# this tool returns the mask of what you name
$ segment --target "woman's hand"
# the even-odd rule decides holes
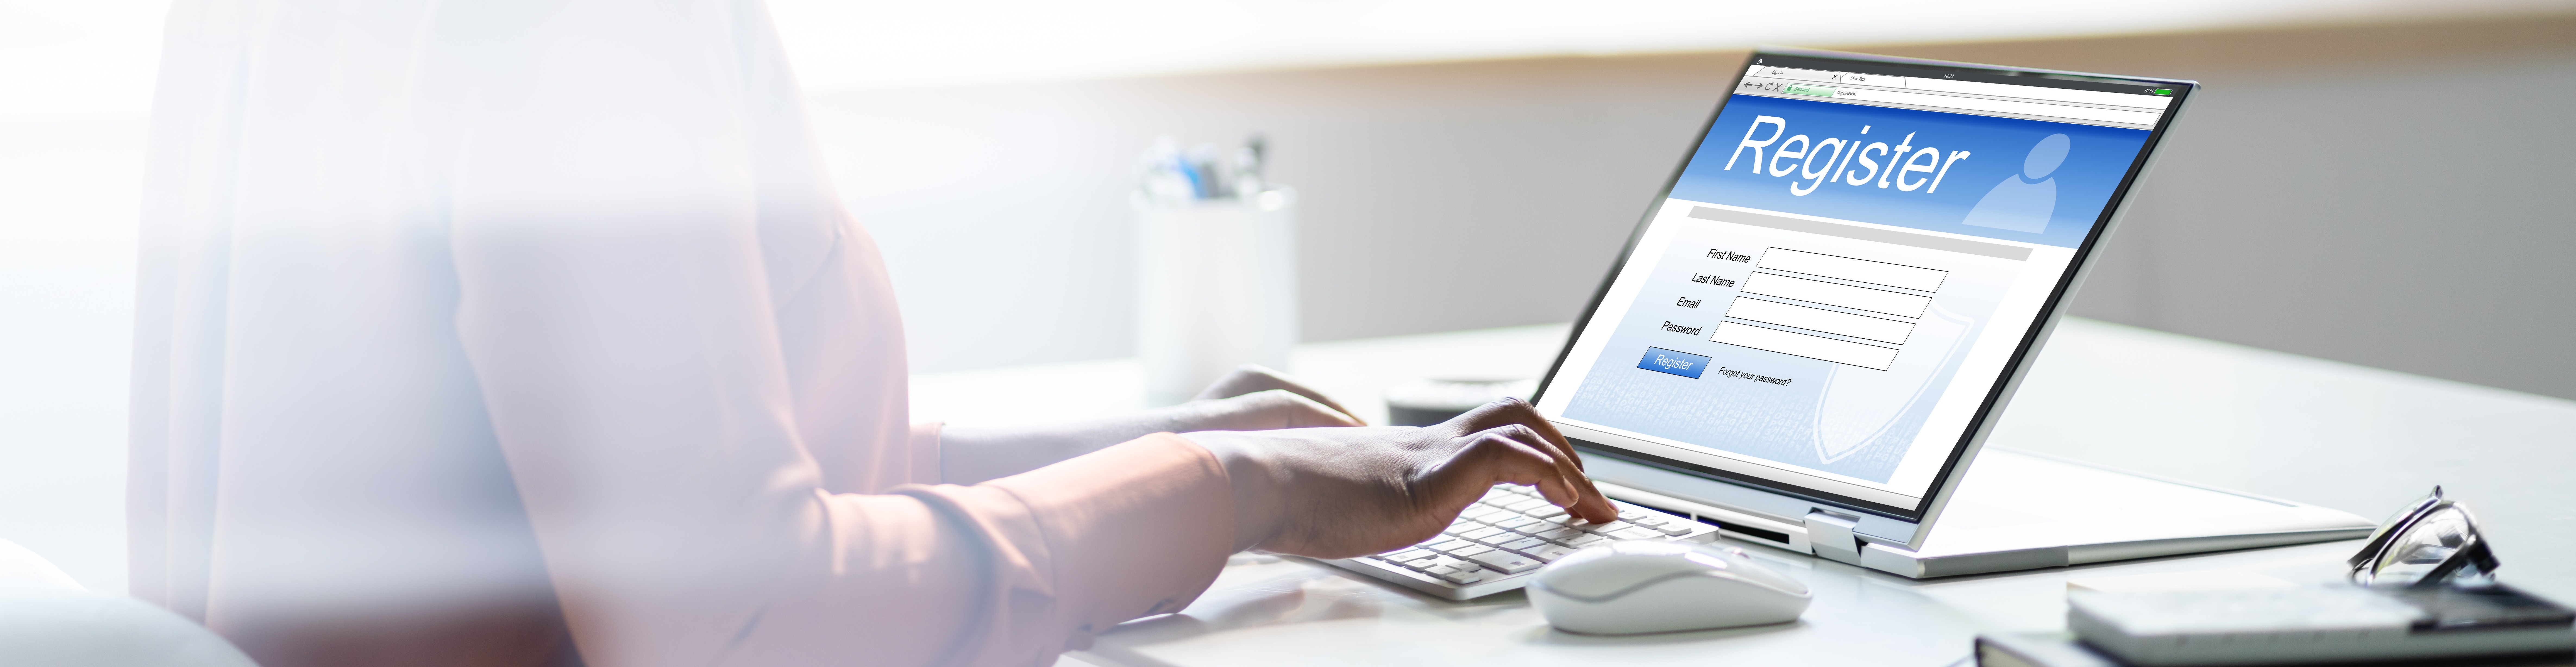
[[[1328,428],[1251,432],[1193,432],[1184,435],[1212,451],[1226,465],[1236,497],[1236,547],[1329,558],[1372,554],[1423,541],[1437,534],[1495,483],[1535,485],[1546,499],[1580,518],[1605,522],[1615,519],[1616,511],[1583,474],[1580,460],[1563,437],[1526,402],[1506,398],[1432,427]]]
[[[942,482],[971,484],[1025,472],[1154,432],[1245,431],[1299,428],[1361,426],[1365,423],[1321,393],[1269,369],[1248,364],[1220,379],[1195,399],[1183,404],[1076,422],[1002,427],[981,427],[968,424],[945,425],[940,435]]]

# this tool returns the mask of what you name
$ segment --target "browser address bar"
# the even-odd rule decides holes
[[[2030,102],[1822,85],[1799,81],[1748,77],[1747,84],[1758,83],[1761,91],[1794,96],[1826,97],[1840,100],[2020,114],[2145,125],[2152,125],[2158,121],[2158,113]]]
[[[1927,92],[2028,99],[2043,103],[2066,102],[2155,110],[2170,108],[2171,100],[2169,89],[2141,88],[2140,94],[1934,78],[1776,67],[1752,66],[1747,73],[1747,77],[1794,81],[1830,86],[1856,85],[1876,88],[1913,89]]]

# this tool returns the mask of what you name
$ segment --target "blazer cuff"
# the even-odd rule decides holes
[[[1050,556],[1058,626],[1071,629],[1065,649],[1088,648],[1092,636],[1126,620],[1183,609],[1211,585],[1233,551],[1234,513],[1232,493],[1224,467],[1208,450],[1179,435],[1159,432],[1033,471],[986,483],[1015,496],[1025,503]]]

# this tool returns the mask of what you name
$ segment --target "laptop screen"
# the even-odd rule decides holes
[[[1915,520],[1958,458],[2067,287],[2188,84],[1794,55],[1758,54],[1661,198],[1651,207],[1622,260],[1537,397],[1540,410],[1587,449]]]

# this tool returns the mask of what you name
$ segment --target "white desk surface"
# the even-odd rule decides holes
[[[2307,358],[2094,321],[2070,319],[2062,325],[2008,411],[1992,444],[2333,507],[2376,519],[2439,484],[2474,510],[2498,551],[2502,580],[2561,602],[2576,603],[2576,438],[2576,402]],[[1441,601],[1295,559],[1239,556],[1209,591],[1181,613],[1122,625],[1067,661],[1129,666],[1388,665],[1787,664],[1949,665],[1965,658],[1974,633],[2062,631],[2066,579],[2141,573],[2238,570],[2295,580],[2332,580],[2357,541],[2001,574],[1918,581],[1758,546],[1748,550],[1811,584],[1819,597],[1801,621],[1787,626],[1625,638],[1589,637],[1551,631],[1517,591],[1463,603]],[[1551,362],[1566,328],[1557,324],[1301,346],[1289,369],[1377,423],[1384,418],[1378,390],[1406,379],[1436,375],[1539,374]],[[1041,421],[1141,406],[1141,373],[1130,360],[1109,360],[919,375],[914,378],[915,416],[961,422]]]

